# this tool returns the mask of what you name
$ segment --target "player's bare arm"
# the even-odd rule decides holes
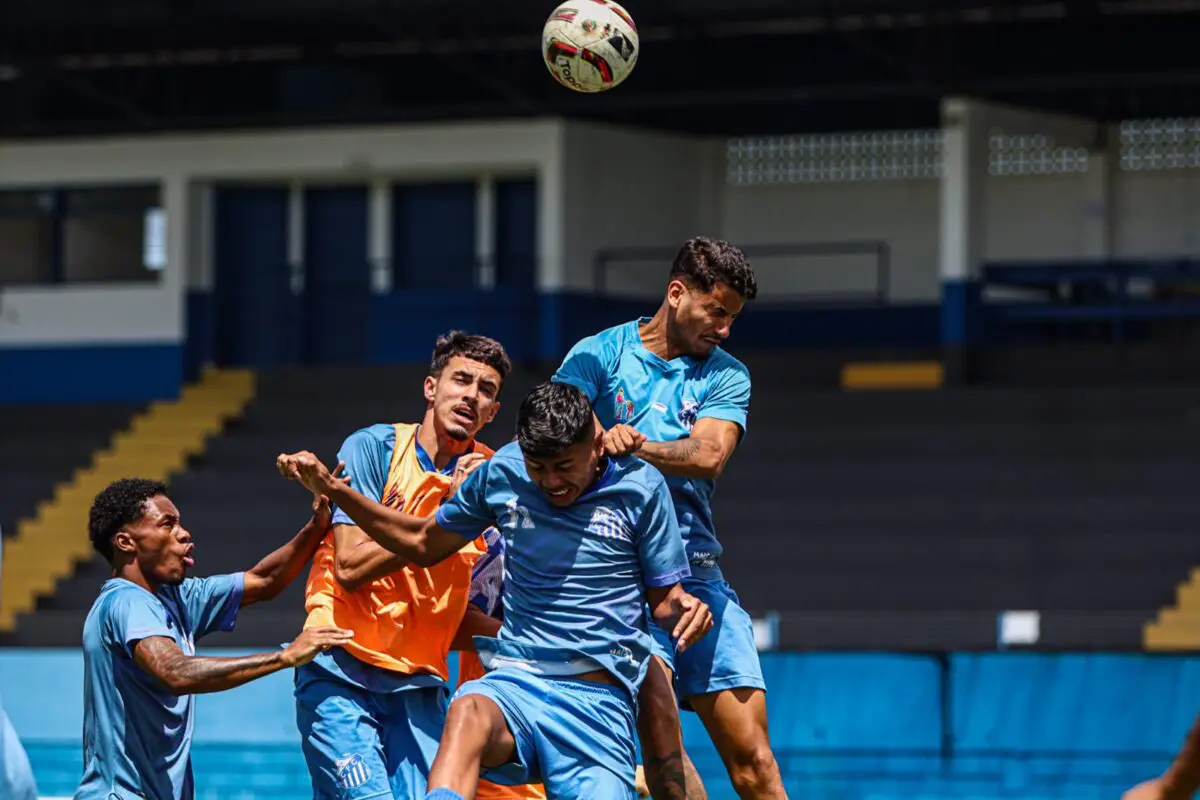
[[[606,453],[611,456],[635,455],[650,463],[666,475],[713,480],[719,478],[737,446],[741,436],[741,428],[734,422],[707,417],[697,420],[688,437],[668,442],[652,442],[630,426],[618,425],[605,432]]]
[[[502,625],[501,621],[490,616],[474,604],[468,604],[464,617],[451,643],[450,650],[475,652],[474,637],[479,636],[493,638],[497,636]]]
[[[313,497],[313,514],[309,521],[288,543],[269,554],[244,573],[244,584],[241,607],[272,599],[277,596],[296,578],[313,555],[329,528],[331,517],[331,507],[327,497],[318,494]],[[334,474],[339,475],[344,465],[339,464]]]
[[[168,690],[177,695],[183,695],[218,692],[233,688],[283,669],[295,667],[310,661],[319,653],[352,639],[353,632],[334,627],[314,627],[304,631],[286,648],[272,652],[231,658],[187,656],[173,639],[159,636],[149,637],[137,642],[134,649],[134,660],[141,669],[158,679]]]
[[[359,527],[351,525],[338,525],[333,528],[335,561],[335,577],[343,588],[352,591],[405,567],[410,562],[378,544]],[[486,459],[482,454],[470,453],[460,457],[454,473],[448,497],[453,495],[464,480]]]
[[[709,606],[686,592],[678,582],[667,587],[646,587],[646,598],[650,606],[651,612],[657,624],[671,635],[677,642],[677,652],[682,652],[695,643],[711,630],[713,621]]]
[[[323,495],[331,499],[365,533],[387,550],[416,565],[424,567],[433,566],[464,547],[470,540],[438,526],[434,517],[419,517],[389,508],[353,489],[345,479],[331,473],[312,452],[302,451],[288,455],[280,455],[277,459],[277,468],[285,477],[298,481],[315,494]]]

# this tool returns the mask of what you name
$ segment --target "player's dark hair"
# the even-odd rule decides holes
[[[451,358],[461,356],[487,365],[495,369],[503,382],[511,370],[511,362],[502,345],[497,341],[485,336],[469,334],[455,329],[439,337],[436,341],[430,366],[429,374],[434,377],[439,376]]]
[[[113,538],[124,527],[135,522],[144,515],[146,502],[155,496],[166,494],[167,488],[162,482],[137,478],[126,478],[115,481],[96,495],[89,513],[89,537],[94,549],[112,563],[114,557]]]
[[[595,433],[593,412],[587,396],[579,389],[569,384],[554,382],[545,382],[534,387],[524,399],[518,412],[517,425],[517,441],[522,452],[526,457],[543,458],[558,455],[570,447],[588,439]]]
[[[748,301],[756,298],[757,286],[755,274],[744,254],[740,249],[726,241],[699,236],[690,239],[681,247],[673,262],[670,275],[670,280],[681,280],[691,288],[707,293],[720,283],[724,283]]]

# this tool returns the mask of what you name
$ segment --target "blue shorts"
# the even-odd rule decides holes
[[[654,641],[651,653],[661,658],[673,670],[677,698],[681,708],[690,709],[687,698],[737,688],[766,689],[755,640],[751,616],[740,606],[736,593],[724,579],[705,579],[690,577],[681,581],[683,589],[709,605],[713,618],[713,627],[705,637],[681,654],[674,653],[674,646],[668,633],[651,620],[651,631]]]
[[[427,779],[444,726],[449,690],[445,685],[415,687],[399,691],[374,692],[344,680],[311,663],[296,669],[295,694],[298,727],[302,737],[302,748],[312,780],[314,800],[365,800],[369,798],[388,798],[392,800],[423,800],[427,790]]]
[[[635,798],[635,715],[629,696],[623,689],[592,682],[567,678],[546,678],[517,669],[501,668],[460,686],[454,698],[475,694],[491,699],[500,708],[517,747],[512,762],[482,771],[485,779],[505,786],[543,782],[548,796],[560,800],[623,800]]]

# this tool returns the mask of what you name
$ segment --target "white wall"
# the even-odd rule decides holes
[[[721,234],[740,245],[882,238],[890,244],[893,300],[935,300],[938,296],[938,251],[939,197],[936,179],[850,183],[819,183],[763,186],[728,186],[725,193]],[[1079,174],[989,177],[986,187],[987,216],[985,247],[986,259],[1079,258],[1092,253],[1088,176]],[[1113,256],[1177,255],[1200,252],[1200,169],[1156,172],[1117,172],[1114,177],[1109,220]],[[819,291],[870,288],[873,279],[864,257],[814,257],[795,260],[793,268],[763,275],[763,294],[779,288]]]
[[[53,185],[95,185],[158,182],[163,186],[163,203],[167,218],[167,266],[158,287],[111,286],[91,288],[13,288],[0,292],[0,346],[134,342],[180,342],[183,336],[183,297],[186,286],[207,286],[211,279],[210,251],[206,240],[211,232],[208,185],[221,180],[288,182],[348,181],[370,183],[383,179],[432,178],[536,173],[552,201],[564,189],[560,171],[563,123],[548,121],[505,121],[480,124],[391,126],[258,132],[241,134],[182,135],[0,144],[0,190]],[[563,242],[556,216],[562,211],[552,203],[543,203],[539,258],[550,263],[560,262]]]
[[[564,132],[562,247],[563,259],[560,269],[550,263],[541,288],[590,288],[593,284],[593,258],[600,249],[635,247],[662,247],[673,252],[689,237],[703,233],[715,234],[722,186],[713,179],[724,174],[719,143],[593,124],[569,123]],[[660,295],[665,285],[668,260],[622,261],[609,267],[609,282],[620,282],[625,293],[649,296]]]

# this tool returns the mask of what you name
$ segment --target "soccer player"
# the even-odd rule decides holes
[[[374,798],[421,800],[445,718],[449,651],[471,646],[471,633],[492,634],[500,623],[477,609],[469,611],[467,598],[472,566],[482,548],[474,545],[434,566],[413,565],[375,543],[340,507],[334,510],[332,529],[316,552],[307,585],[307,626],[338,626],[354,630],[354,638],[339,649],[321,655],[297,671],[295,700],[304,753],[317,800]],[[357,491],[386,506],[421,515],[432,513],[470,472],[493,452],[474,438],[500,409],[499,394],[511,364],[501,344],[490,338],[454,331],[437,339],[424,386],[426,409],[420,424],[377,424],[358,430],[346,439],[338,456]]]
[[[185,577],[194,564],[192,538],[162,483],[141,479],[119,479],[95,497],[89,516],[89,538],[95,548],[114,568],[84,622],[83,641],[85,672],[84,701],[84,773],[74,800],[193,800],[194,788],[190,754],[195,694],[226,690],[283,669],[303,664],[318,653],[346,642],[352,632],[329,627],[306,629],[288,647],[265,653],[232,658],[196,657],[195,642],[212,632],[233,630],[239,608],[276,597],[301,571],[330,524],[329,501],[314,497],[313,517],[291,541],[245,572],[198,579]]]
[[[0,798],[15,800],[37,800],[38,796],[35,779],[26,753],[4,709],[0,705]],[[0,531],[0,554],[3,549],[3,535]]]
[[[779,771],[769,743],[764,683],[750,619],[718,566],[722,550],[715,534],[710,503],[717,481],[745,432],[751,389],[748,369],[719,346],[729,335],[732,324],[757,291],[755,274],[741,251],[728,243],[697,236],[683,244],[672,265],[664,300],[654,317],[638,319],[585,338],[571,349],[553,378],[577,387],[587,395],[605,432],[606,452],[612,456],[632,454],[662,470],[670,488],[692,571],[683,587],[712,608],[715,632],[696,647],[675,655],[662,632],[655,629],[657,658],[641,698],[649,710],[662,695],[651,690],[672,670],[680,703],[699,714],[727,769],[737,793],[744,798],[786,798]],[[668,720],[671,709],[661,704],[642,720]]]
[[[504,620],[497,639],[477,638],[475,646],[489,672],[458,689],[430,776],[427,800],[459,800],[474,796],[480,775],[507,783],[543,782],[550,798],[631,798],[635,789],[635,699],[650,652],[645,603],[684,651],[708,631],[712,619],[706,606],[682,590],[678,580],[690,573],[668,491],[660,472],[636,458],[603,458],[603,442],[586,397],[574,387],[546,382],[532,390],[519,410],[517,439],[477,469],[433,516],[403,515],[372,502],[329,473],[309,452],[291,456],[290,474],[308,487],[325,486],[338,504],[361,523],[370,519],[380,543],[416,563],[433,564],[453,555],[488,526],[497,523],[505,538]]]

